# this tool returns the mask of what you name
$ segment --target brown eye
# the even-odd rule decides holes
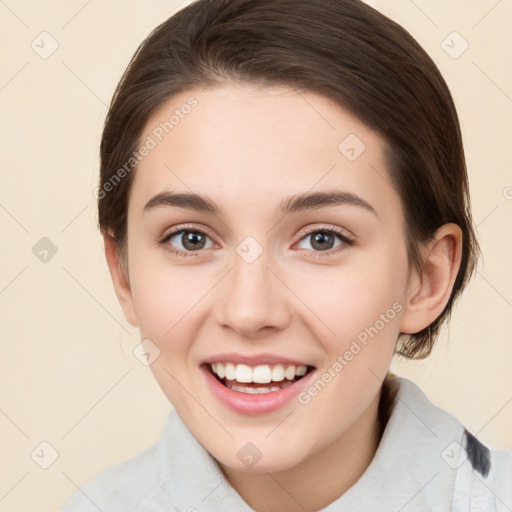
[[[320,250],[325,250],[330,249],[334,247],[335,239],[334,235],[328,233],[324,233],[321,232],[310,235],[311,239],[311,244],[313,248]]]
[[[342,234],[327,230],[318,230],[309,233],[301,239],[300,245],[304,241],[310,240],[310,244],[312,249],[299,245],[300,248],[323,252],[334,249],[344,244],[350,244],[350,240]],[[340,240],[340,242],[336,244],[336,239]]]
[[[172,250],[179,252],[192,252],[211,247],[213,244],[208,236],[203,232],[196,230],[185,230],[184,229],[172,233],[166,237],[163,241],[166,245],[170,245]],[[209,241],[211,245],[208,245]]]

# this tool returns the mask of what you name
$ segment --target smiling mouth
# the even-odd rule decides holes
[[[251,366],[243,364],[237,364],[226,362],[206,363],[207,368],[220,383],[233,391],[250,394],[264,394],[279,391],[293,384],[301,379],[312,371],[315,367],[303,365],[290,365],[286,364],[264,365]]]

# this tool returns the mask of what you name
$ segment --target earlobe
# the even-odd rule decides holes
[[[131,289],[127,273],[127,269],[124,270],[119,257],[116,244],[113,238],[107,234],[103,236],[104,240],[105,254],[110,273],[113,283],[116,295],[121,306],[126,319],[133,327],[138,327],[138,321],[135,313]]]
[[[412,334],[420,331],[432,323],[440,316],[449,300],[461,262],[462,248],[462,231],[458,225],[451,223],[442,226],[436,232],[433,239],[423,249],[423,269],[421,275],[415,273],[409,284],[409,288],[403,315],[401,321],[400,329],[402,333]]]

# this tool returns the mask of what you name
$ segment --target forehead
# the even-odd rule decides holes
[[[249,207],[251,202],[260,203],[312,190],[338,189],[362,196],[377,209],[396,205],[398,198],[391,184],[384,160],[384,141],[377,134],[329,99],[311,92],[298,91],[284,86],[262,87],[251,85],[225,85],[187,91],[175,96],[159,108],[149,120],[140,140],[151,148],[137,166],[130,201],[138,209],[142,209],[146,201],[155,195],[167,191],[192,191],[220,201],[226,206]]]

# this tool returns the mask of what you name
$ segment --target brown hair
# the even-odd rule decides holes
[[[146,123],[155,110],[174,95],[197,87],[230,82],[289,86],[321,94],[335,101],[379,134],[386,143],[386,155],[389,174],[403,204],[407,226],[406,238],[409,261],[418,272],[423,267],[418,245],[429,240],[441,225],[452,222],[461,227],[463,235],[462,260],[450,298],[443,312],[430,326],[415,334],[401,334],[397,353],[407,358],[420,359],[430,354],[440,328],[475,269],[479,248],[472,224],[466,166],[458,118],[449,89],[433,61],[411,35],[399,25],[360,0],[199,0],[178,12],[156,28],[140,45],[115,90],[105,124],[101,144],[100,194],[98,198],[100,231],[115,240],[121,260],[126,258],[127,211],[130,188],[136,163],[106,192],[106,186],[137,149]]]

